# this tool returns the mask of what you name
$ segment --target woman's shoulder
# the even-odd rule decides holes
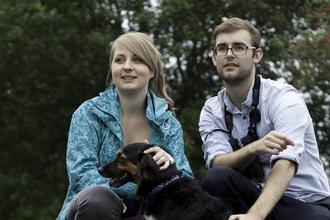
[[[94,110],[95,106],[92,100],[96,98],[97,97],[90,99],[85,101],[81,104],[80,105],[74,112],[74,116],[75,114],[79,114],[87,112],[91,112],[93,108]]]
[[[83,102],[77,109],[75,112],[96,112],[98,111],[110,113],[114,111],[115,112],[118,110],[120,103],[113,100],[118,100],[118,96],[116,92],[114,92],[113,86],[109,86],[104,92],[99,93],[99,95],[92,98]]]

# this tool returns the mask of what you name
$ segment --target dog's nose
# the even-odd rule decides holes
[[[102,175],[104,171],[105,170],[101,167],[99,169],[98,167],[98,172],[102,177]]]

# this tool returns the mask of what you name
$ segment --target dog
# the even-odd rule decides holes
[[[119,187],[129,182],[137,184],[134,195],[136,201],[141,201],[144,208],[145,219],[156,220],[227,220],[232,213],[232,209],[230,205],[219,198],[211,196],[201,188],[197,181],[189,177],[180,177],[180,173],[173,163],[167,169],[160,171],[160,167],[153,158],[153,154],[146,154],[142,152],[147,149],[154,146],[141,143],[136,143],[127,145],[117,152],[116,159],[104,165],[98,169],[100,175],[106,178],[111,178],[108,183],[112,187]]]

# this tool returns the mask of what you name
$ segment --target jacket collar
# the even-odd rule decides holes
[[[115,85],[111,85],[102,93],[97,97],[92,100],[96,108],[93,112],[98,115],[102,120],[109,117],[110,114],[113,117],[120,123],[120,104],[118,94]],[[159,125],[163,124],[170,116],[172,113],[168,109],[168,105],[165,100],[156,96],[149,90],[147,94],[147,105],[146,114],[148,121],[152,121]]]

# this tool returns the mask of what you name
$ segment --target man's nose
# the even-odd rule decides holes
[[[234,56],[234,52],[233,54],[232,48],[228,48],[227,55],[228,56]]]

